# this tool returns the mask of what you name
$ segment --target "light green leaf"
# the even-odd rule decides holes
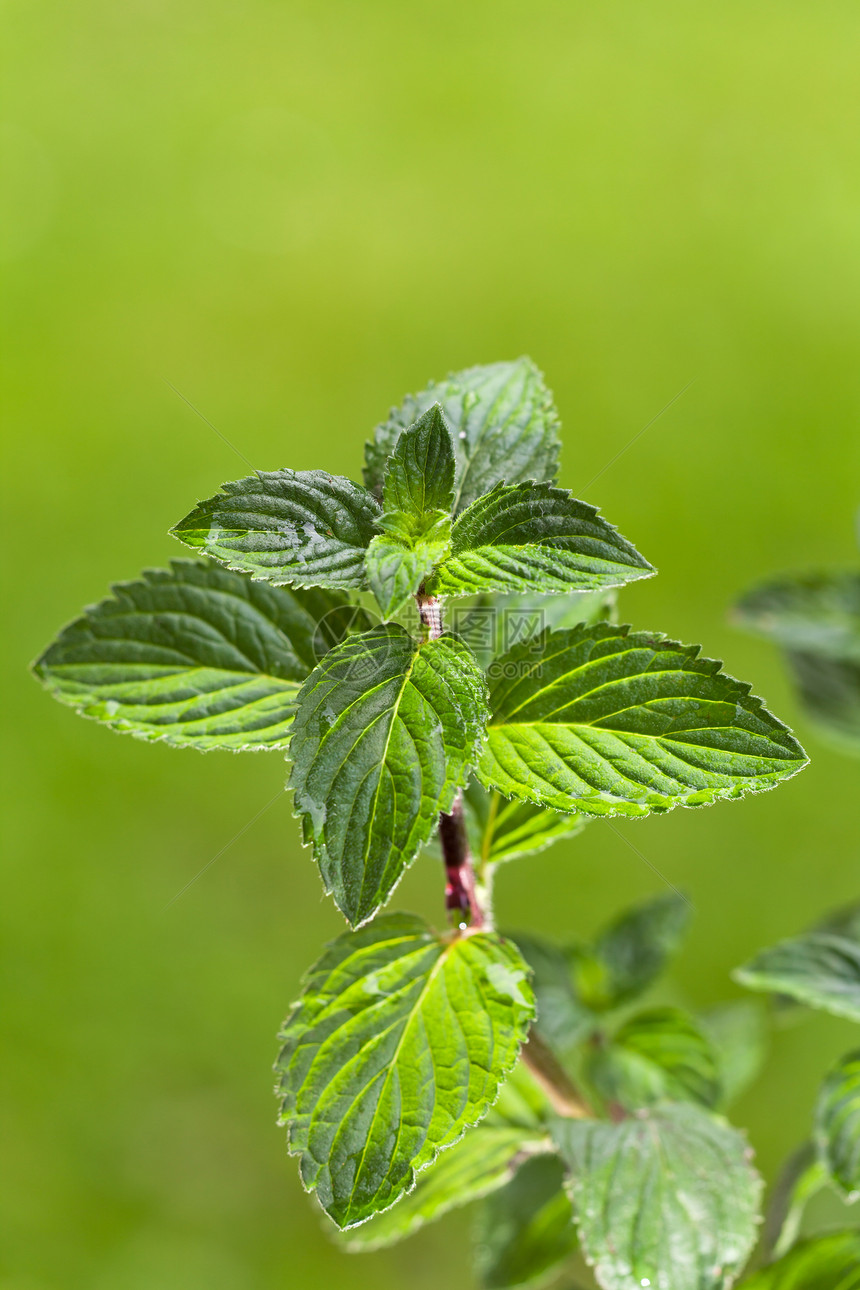
[[[383,507],[386,512],[397,511],[420,517],[432,511],[441,511],[448,515],[452,509],[455,466],[454,450],[450,432],[439,405],[435,404],[411,426],[401,433],[387,462],[383,479]]]
[[[146,570],[139,581],[114,585],[112,596],[86,610],[83,617],[69,625],[34,664],[34,671],[53,695],[83,715],[143,739],[206,750],[223,747],[235,751],[282,748],[287,746],[299,688],[318,660],[356,624],[363,627],[367,617],[337,594],[319,591],[290,591],[268,587],[208,564],[176,560],[168,570]]]
[[[801,1243],[776,1263],[765,1268],[742,1282],[742,1290],[860,1290],[860,1232],[845,1232],[815,1238]]]
[[[418,1174],[415,1188],[394,1206],[361,1225],[350,1229],[342,1239],[343,1246],[353,1252],[371,1251],[391,1245],[404,1239],[421,1227],[444,1216],[448,1212],[488,1195],[508,1182],[522,1161],[532,1155],[553,1149],[547,1136],[512,1127],[490,1126],[485,1123],[470,1131],[432,1166]]]
[[[860,944],[833,934],[811,932],[760,951],[749,963],[735,970],[734,977],[739,983],[753,990],[787,995],[811,1007],[860,1021]]]
[[[579,833],[584,827],[584,819],[574,814],[564,814],[533,805],[503,798],[500,794],[488,792],[477,780],[473,780],[463,795],[468,834],[473,853],[480,866],[499,863],[543,850],[559,838]]]
[[[630,1112],[662,1100],[691,1101],[709,1107],[716,1106],[721,1092],[716,1055],[702,1031],[686,1013],[676,1008],[664,1007],[638,1013],[623,1024],[606,1044],[591,1051],[587,1063],[588,1077],[606,1103],[615,1103]]]
[[[623,912],[600,933],[593,947],[574,947],[571,954],[576,992],[583,1005],[596,1012],[610,1010],[644,993],[663,971],[669,959],[676,954],[688,929],[692,911],[689,901],[677,893],[666,893]]]
[[[658,1106],[619,1123],[560,1121],[554,1129],[561,1152],[570,1170],[569,1186],[574,1205],[581,1244],[603,1290],[639,1290],[646,1285],[658,1290],[726,1290],[739,1274],[755,1242],[761,1182],[749,1161],[750,1153],[742,1133],[689,1102]]]
[[[401,626],[389,624],[350,638],[330,652],[301,688],[291,744],[296,811],[303,817],[306,842],[311,840],[326,889],[353,926],[367,921],[387,899],[407,867],[432,834],[440,811],[449,811],[477,753],[486,718],[484,678],[467,647],[450,635],[418,645]]]
[[[508,795],[565,811],[638,817],[680,805],[697,806],[771,788],[799,771],[808,759],[792,735],[744,685],[720,671],[720,663],[698,657],[698,647],[684,646],[647,633],[629,633],[629,628],[600,624],[547,634],[540,640],[515,647],[501,660],[504,675],[490,686],[492,715],[479,775],[483,783]]]
[[[614,588],[593,592],[570,592],[547,594],[528,593],[516,594],[492,593],[472,598],[473,603],[455,602],[445,615],[451,629],[470,646],[481,664],[494,678],[497,670],[492,661],[513,646],[540,635],[546,630],[573,626],[579,623],[616,622],[617,593]]]
[[[402,512],[387,512],[378,520],[383,533],[373,538],[366,554],[366,568],[368,580],[384,617],[390,617],[403,607],[409,597],[417,592],[422,582],[448,550],[450,544],[451,524],[450,517],[440,510],[418,517]]]
[[[281,1102],[280,1122],[289,1126],[288,1150],[301,1156],[301,1178],[339,1227],[350,1227],[389,1207],[412,1187],[416,1175],[488,1112],[507,1073],[512,1069],[534,1013],[527,966],[515,948],[495,934],[483,932],[441,939],[419,918],[395,914],[376,920],[369,928],[336,939],[310,974],[302,997],[282,1029],[277,1092]]]
[[[816,1103],[816,1142],[820,1157],[831,1177],[851,1201],[860,1197],[860,1051],[854,1051],[841,1059],[823,1081]]]
[[[427,584],[428,593],[435,595],[471,595],[490,590],[532,593],[597,590],[652,576],[655,570],[617,530],[600,516],[595,508],[574,498],[570,491],[528,481],[512,485],[499,484],[471,504],[454,522],[450,551]]]
[[[751,1085],[761,1070],[767,1054],[767,1029],[763,1009],[755,1000],[735,1000],[714,1007],[699,1015],[698,1019],[716,1054],[722,1095],[721,1105],[728,1106]]]
[[[476,1230],[476,1268],[480,1284],[488,1290],[504,1290],[508,1287],[531,1285],[541,1282],[570,1256],[577,1243],[570,1201],[564,1189],[564,1169],[557,1155],[542,1155],[526,1161],[502,1190],[495,1191],[481,1208]]]
[[[813,1143],[805,1143],[790,1156],[780,1174],[768,1205],[762,1239],[763,1250],[772,1259],[777,1259],[795,1244],[807,1203],[828,1183],[827,1172],[819,1160]]]
[[[414,423],[432,404],[439,403],[452,433],[456,457],[455,510],[463,509],[503,478],[513,484],[527,479],[552,480],[556,477],[560,446],[558,417],[541,373],[530,359],[524,357],[513,361],[468,368],[430,385],[419,394],[408,396],[374,432],[374,439],[366,444],[364,477],[367,487],[381,498],[384,468],[402,430]]]
[[[280,585],[352,588],[363,586],[365,552],[376,531],[380,509],[371,495],[351,480],[322,471],[283,471],[263,472],[224,484],[218,494],[200,503],[170,532],[191,547],[204,552],[229,568],[250,574],[252,578]]]
[[[497,1100],[484,1122],[487,1126],[515,1127],[532,1130],[538,1129],[545,1131],[548,1120],[553,1113],[545,1091],[539,1085],[527,1065],[521,1059],[509,1075],[501,1089]],[[515,938],[505,937],[517,944],[517,949],[522,951]],[[535,993],[534,976],[530,982]],[[524,958],[531,964],[524,953]]]
[[[737,605],[734,613],[735,621],[748,631],[771,640],[789,650],[809,654],[820,654],[832,659],[860,661],[860,573],[856,572],[804,574],[761,585],[748,592]]]

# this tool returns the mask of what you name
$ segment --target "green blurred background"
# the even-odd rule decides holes
[[[622,617],[704,644],[799,730],[814,764],[777,793],[617,828],[696,903],[695,933],[673,972],[676,992],[696,1007],[736,993],[727,975],[748,953],[860,893],[858,765],[819,744],[804,725],[773,650],[730,629],[725,609],[750,582],[780,569],[857,563],[852,520],[860,494],[860,153],[859,10],[851,3],[572,3],[212,0],[9,0],[5,5],[4,221],[5,495],[6,866],[1,913],[4,948],[3,1290],[277,1290],[283,1287],[470,1287],[466,1218],[449,1220],[396,1250],[347,1260],[334,1249],[273,1124],[273,1038],[306,966],[341,924],[296,836],[279,756],[195,755],[114,736],[51,702],[24,670],[57,628],[116,581],[182,553],[167,527],[245,465],[167,385],[172,384],[259,468],[322,466],[358,477],[364,437],[393,401],[449,369],[529,352],[547,372],[565,423],[562,481],[601,507],[662,571],[622,595]],[[604,824],[505,871],[497,884],[503,922],[585,935],[617,907],[661,889],[660,879]],[[764,1078],[736,1109],[767,1175],[807,1130],[813,1089],[826,1061],[857,1040],[849,1024],[819,1017],[779,1031]],[[427,858],[403,882],[397,903],[441,917],[440,875]],[[588,483],[690,380],[695,382],[597,482]],[[275,797],[273,804],[172,904],[173,897]]]

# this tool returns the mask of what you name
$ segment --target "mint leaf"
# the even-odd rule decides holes
[[[302,996],[280,1033],[282,1048],[276,1067],[281,1104],[280,1123],[288,1125],[288,1150],[301,1156],[301,1179],[340,1228],[350,1227],[389,1207],[412,1187],[416,1175],[485,1115],[516,1058],[534,1011],[527,967],[515,947],[491,932],[441,939],[418,917],[395,915],[381,918],[364,930],[340,936],[310,973]]]
[[[220,493],[200,503],[170,532],[189,546],[205,553],[229,568],[250,574],[253,578],[281,585],[351,588],[363,586],[365,552],[375,532],[380,508],[368,492],[348,479],[317,470],[297,472],[285,469],[274,472],[264,472],[222,485]]]
[[[400,625],[388,624],[348,639],[331,651],[305,682],[299,694],[291,748],[296,811],[302,816],[306,841],[312,841],[323,882],[350,923],[360,926],[386,901],[409,864],[433,832],[440,811],[449,811],[478,749],[486,718],[483,675],[466,645],[450,635],[418,645]]]
[[[464,793],[464,803],[468,833],[474,856],[480,865],[495,864],[541,851],[563,836],[571,836],[583,830],[585,821],[575,814],[563,814],[531,804],[503,798],[500,794],[488,792],[477,780],[473,780]]]
[[[592,1013],[584,1007],[574,992],[571,976],[571,962],[565,951],[550,940],[527,933],[513,932],[512,937],[532,970],[532,986],[536,997],[539,1034],[561,1052],[569,1051],[574,1045],[588,1036],[594,1028],[595,1019]]]
[[[595,508],[574,498],[570,491],[532,482],[510,485],[499,484],[471,504],[454,522],[450,551],[426,586],[432,595],[470,595],[493,589],[505,592],[549,592],[599,590],[653,575],[655,570],[617,530],[600,516]]]
[[[384,617],[392,617],[418,589],[425,578],[450,548],[451,520],[443,511],[432,511],[419,517],[402,512],[386,512],[378,521],[384,532],[371,540],[366,557],[366,570],[369,583]]]
[[[717,1005],[699,1015],[698,1020],[716,1055],[722,1096],[720,1105],[729,1106],[752,1084],[764,1064],[767,1053],[767,1029],[762,1007],[756,1001],[740,999]]]
[[[480,1284],[488,1290],[533,1284],[566,1260],[576,1247],[577,1242],[570,1201],[564,1189],[564,1169],[557,1155],[542,1155],[526,1161],[502,1190],[495,1191],[481,1208],[476,1231],[476,1268]]]
[[[385,511],[400,511],[420,517],[428,512],[442,510],[446,515],[452,510],[455,466],[454,449],[450,432],[439,405],[435,404],[414,423],[401,433],[387,462],[383,478],[383,506]]]
[[[800,575],[760,585],[746,594],[734,609],[734,619],[740,626],[789,650],[860,663],[860,572]]]
[[[849,939],[828,933],[811,932],[762,950],[747,964],[735,970],[733,977],[749,989],[787,995],[811,1007],[860,1021],[860,944]]]
[[[780,1260],[743,1281],[741,1290],[860,1290],[860,1232],[845,1232],[818,1237],[799,1244]]]
[[[816,1103],[816,1142],[821,1160],[827,1168],[829,1174],[851,1201],[860,1197],[860,1051],[854,1051],[841,1059],[823,1081]]]
[[[471,1130],[433,1165],[418,1175],[415,1188],[391,1208],[358,1227],[350,1229],[341,1243],[353,1252],[370,1251],[391,1245],[407,1237],[421,1227],[440,1218],[450,1211],[488,1195],[508,1182],[522,1161],[534,1154],[552,1150],[547,1136],[519,1128],[489,1125],[485,1123]]]
[[[321,591],[290,591],[268,587],[208,564],[176,560],[168,570],[147,570],[139,581],[114,585],[112,596],[85,610],[84,616],[67,626],[34,664],[36,674],[54,696],[82,714],[143,739],[206,750],[223,747],[235,751],[286,748],[300,686],[322,654],[345,637],[352,623],[364,624],[367,617],[338,595]]]
[[[455,603],[447,614],[451,629],[464,639],[486,670],[495,671],[492,661],[515,645],[540,635],[547,628],[557,629],[585,622],[591,623],[615,621],[617,592],[611,588],[598,592],[528,593],[506,593],[484,594],[473,598],[473,604]]]
[[[500,662],[500,678],[491,685],[492,716],[479,775],[484,784],[509,796],[568,811],[636,818],[680,805],[696,806],[767,789],[801,770],[808,758],[790,732],[749,691],[749,687],[721,672],[719,662],[698,657],[698,647],[681,645],[648,633],[630,633],[628,628],[599,624],[549,634],[513,648]]]
[[[638,1013],[623,1024],[606,1044],[591,1051],[587,1064],[588,1076],[605,1103],[615,1103],[630,1112],[662,1100],[695,1102],[707,1107],[715,1107],[721,1093],[716,1055],[702,1031],[686,1013],[672,1006]]]
[[[453,374],[404,400],[375,431],[373,440],[366,444],[364,478],[367,487],[381,498],[384,468],[402,430],[411,425],[435,403],[439,403],[452,433],[456,457],[455,510],[463,509],[503,478],[513,484],[527,479],[552,480],[556,476],[560,444],[558,434],[559,420],[542,375],[530,358],[469,368]]]
[[[745,1137],[726,1123],[689,1103],[660,1105],[619,1123],[559,1121],[554,1130],[562,1156],[570,1170],[569,1184],[582,1246],[603,1290],[641,1290],[641,1286],[669,1287],[673,1290],[723,1290],[733,1283],[756,1241],[760,1180],[750,1163]]]
[[[678,894],[667,893],[624,911],[602,931],[591,949],[576,947],[572,953],[574,976],[578,996],[587,1007],[597,1012],[613,1009],[644,993],[663,971],[667,963],[678,951],[689,927],[692,911],[688,901]]]
[[[818,1159],[814,1143],[805,1143],[789,1157],[777,1180],[768,1205],[762,1237],[762,1248],[771,1260],[778,1258],[795,1244],[807,1203],[828,1183],[827,1172]]]

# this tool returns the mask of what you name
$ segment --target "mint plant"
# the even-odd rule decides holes
[[[262,472],[231,482],[193,508],[171,531],[198,555],[123,585],[62,632],[34,667],[56,698],[113,729],[187,748],[286,752],[296,815],[325,887],[350,925],[311,969],[280,1034],[276,1089],[290,1153],[349,1251],[385,1246],[468,1201],[479,1201],[476,1276],[487,1287],[530,1284],[578,1258],[579,1274],[608,1289],[718,1290],[741,1276],[756,1241],[760,1185],[745,1138],[722,1113],[753,1073],[761,1043],[760,1015],[743,1002],[700,1017],[660,1000],[639,1006],[681,943],[690,907],[674,893],[622,914],[592,942],[561,946],[532,934],[497,930],[491,897],[495,870],[605,817],[638,818],[767,790],[800,771],[808,759],[792,733],[743,685],[692,647],[616,623],[615,588],[656,573],[645,557],[592,507],[556,485],[559,420],[542,376],[528,359],[462,371],[408,398],[381,423],[367,445],[363,485],[323,470]],[[448,926],[440,929],[416,914],[382,912],[403,874],[422,852],[441,869]],[[839,1172],[850,1175],[855,1156],[842,1142],[832,1148]],[[842,1084],[828,1092],[828,1123],[840,1121]]]

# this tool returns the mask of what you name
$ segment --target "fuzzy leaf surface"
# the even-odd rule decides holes
[[[585,821],[575,814],[564,814],[529,803],[506,799],[497,793],[490,793],[476,780],[472,780],[464,794],[464,805],[470,844],[479,865],[496,864],[543,850],[561,837],[574,835],[584,829]]]
[[[556,1154],[539,1156],[525,1162],[502,1190],[495,1191],[481,1208],[476,1231],[476,1260],[479,1283],[488,1290],[505,1290],[509,1287],[533,1285],[565,1261],[576,1247],[577,1241],[570,1200],[564,1189],[564,1167]]]
[[[741,1290],[860,1290],[860,1232],[844,1232],[819,1237],[802,1242],[777,1262],[765,1268],[743,1281]]]
[[[512,484],[528,479],[555,480],[560,448],[558,416],[541,372],[530,359],[523,357],[516,360],[474,367],[452,374],[415,395],[410,395],[376,428],[373,440],[366,444],[364,478],[367,487],[380,498],[385,465],[401,433],[434,404],[439,403],[452,434],[456,458],[454,509],[460,511],[503,479]]]
[[[719,662],[698,657],[698,647],[681,645],[653,635],[604,624],[545,634],[539,641],[516,646],[502,659],[502,677],[490,686],[491,721],[479,775],[484,784],[505,794],[561,810],[635,818],[679,806],[698,806],[765,790],[800,771],[808,758],[789,730],[767,711],[746,685],[721,672]]]
[[[340,1228],[350,1227],[389,1207],[412,1187],[416,1175],[485,1115],[515,1061],[534,1012],[527,967],[514,946],[485,931],[443,941],[418,917],[397,914],[377,919],[370,927],[338,938],[310,973],[302,997],[282,1029],[277,1091],[281,1104],[280,1122],[287,1125],[289,1152],[300,1155],[301,1178]]]
[[[357,588],[364,584],[364,554],[376,531],[380,509],[372,495],[349,479],[322,471],[283,471],[263,472],[224,484],[218,494],[200,503],[170,532],[182,541],[232,569],[247,573],[253,578],[281,585]]]
[[[848,1197],[855,1198],[860,1194],[860,1052],[854,1051],[841,1059],[823,1081],[817,1099],[815,1116],[817,1145],[820,1158],[826,1167],[830,1176]]]
[[[626,539],[591,506],[575,498],[568,490],[530,481],[512,485],[498,484],[457,517],[452,530],[451,550],[427,584],[428,593],[439,595],[472,595],[487,591],[547,593],[599,590],[653,575],[655,570]]]
[[[221,748],[237,751],[284,748],[288,742],[299,688],[320,657],[346,636],[349,626],[366,622],[365,615],[335,593],[270,588],[209,564],[176,560],[168,570],[147,570],[138,581],[114,585],[113,595],[86,610],[83,616],[68,626],[34,664],[36,674],[54,696],[83,715],[143,739],[206,750]]]
[[[789,996],[811,1007],[860,1021],[860,943],[831,933],[813,932],[781,942],[762,950],[747,964],[735,970],[733,975],[738,982],[750,989]]]
[[[440,406],[434,403],[416,422],[401,433],[387,462],[383,479],[383,505],[385,512],[398,511],[420,517],[431,511],[441,511],[448,515],[452,509],[455,467],[454,447],[449,429]]]
[[[555,1132],[562,1155],[570,1170],[569,1186],[575,1210],[581,1245],[603,1290],[639,1290],[646,1284],[657,1290],[728,1290],[741,1270],[755,1242],[761,1181],[749,1162],[746,1139],[725,1122],[688,1103],[667,1103],[616,1124],[592,1121],[558,1123]]]
[[[350,638],[331,651],[306,681],[299,694],[291,747],[296,810],[303,818],[305,841],[311,841],[325,886],[351,924],[362,925],[385,902],[406,869],[433,832],[440,811],[448,811],[477,753],[487,714],[483,675],[466,645],[450,635],[418,645],[402,627],[390,623]]]
[[[397,1205],[358,1227],[351,1229],[343,1241],[345,1248],[355,1252],[379,1249],[398,1242],[426,1224],[442,1217],[448,1212],[485,1196],[505,1185],[513,1176],[521,1161],[533,1155],[552,1150],[547,1135],[515,1127],[493,1126],[484,1123],[471,1130],[429,1168],[418,1174],[415,1188],[399,1201]]]
[[[440,510],[418,517],[402,512],[385,512],[378,524],[385,531],[371,540],[365,560],[368,581],[384,617],[394,615],[417,590],[425,578],[445,555],[450,546],[451,524],[449,516]]]
[[[716,1056],[704,1033],[686,1013],[672,1006],[640,1012],[627,1020],[604,1046],[594,1049],[589,1056],[587,1066],[589,1078],[606,1103],[616,1103],[630,1112],[662,1100],[695,1102],[712,1109],[719,1101],[721,1090]]]

